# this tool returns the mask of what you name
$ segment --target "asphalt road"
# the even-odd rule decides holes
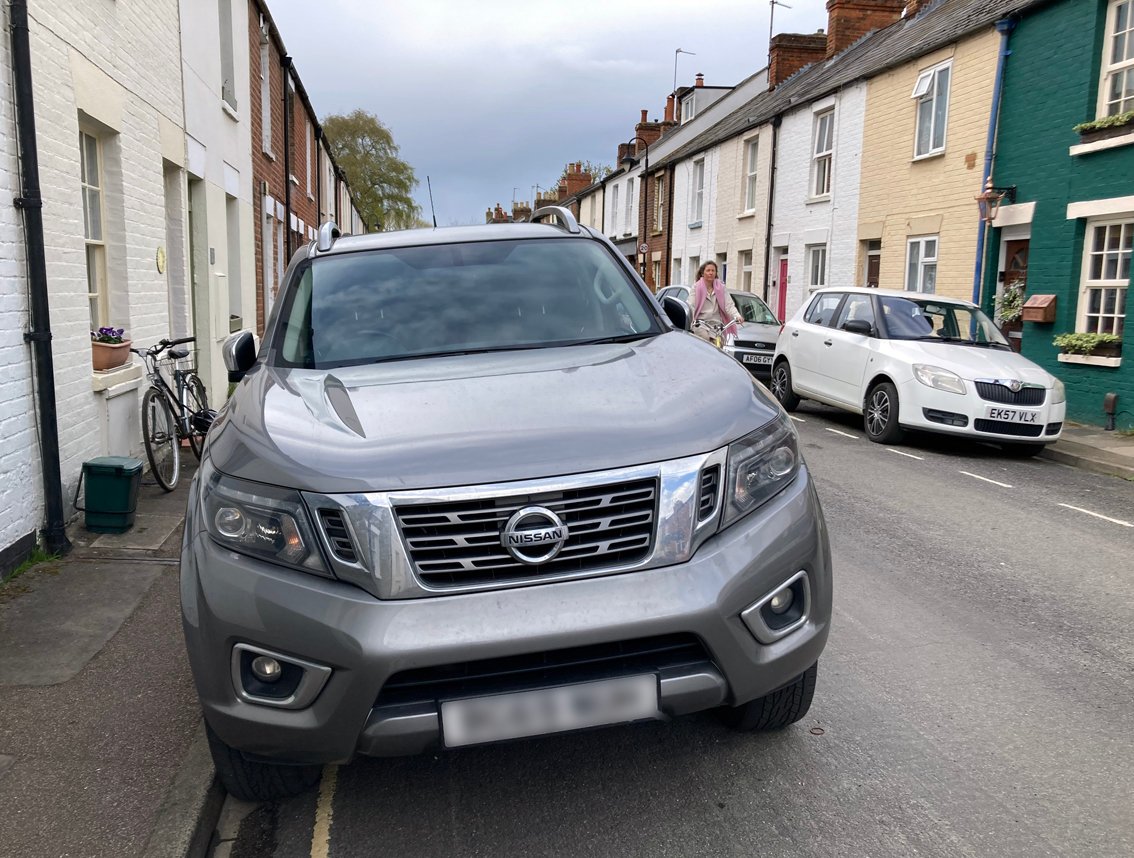
[[[1116,856],[1134,856],[1134,483],[1088,474],[1042,460],[1009,460],[994,448],[925,437],[891,449],[867,442],[858,419],[806,403],[797,415],[804,449],[827,513],[836,565],[835,617],[813,707],[804,721],[777,735],[739,735],[705,715],[667,724],[636,726],[407,759],[367,760],[329,771],[320,794],[258,808],[244,822],[234,856],[619,856]]]

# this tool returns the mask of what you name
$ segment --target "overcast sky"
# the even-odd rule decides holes
[[[438,225],[483,222],[485,209],[498,202],[508,209],[513,198],[530,201],[534,184],[551,184],[569,161],[584,160],[613,165],[618,144],[629,139],[643,108],[659,120],[673,86],[675,49],[696,52],[678,55],[678,86],[691,85],[697,72],[704,73],[706,86],[733,85],[766,65],[770,7],[767,0],[652,0],[415,0],[397,3],[366,0],[268,0],[275,21],[320,117],[361,107],[376,114],[389,128],[420,182],[416,195],[427,220],[430,212],[425,176],[431,177]],[[775,7],[775,32],[813,32],[826,25],[825,0],[787,0],[791,8]]]

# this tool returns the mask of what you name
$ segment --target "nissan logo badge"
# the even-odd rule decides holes
[[[508,521],[501,534],[501,544],[518,561],[531,565],[547,562],[553,559],[559,554],[568,538],[569,530],[566,524],[552,511],[543,507],[533,506],[520,509]]]

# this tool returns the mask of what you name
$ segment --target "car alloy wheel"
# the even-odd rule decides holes
[[[901,439],[903,432],[898,423],[898,402],[896,389],[890,382],[882,382],[872,388],[867,397],[864,419],[865,430],[870,440],[879,443],[896,443]]]
[[[771,391],[774,397],[786,411],[793,411],[798,407],[800,399],[794,392],[792,385],[792,378],[790,368],[786,360],[782,360],[774,366],[771,378]]]

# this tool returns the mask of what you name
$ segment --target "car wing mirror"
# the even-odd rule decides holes
[[[228,372],[228,379],[230,383],[239,382],[256,361],[256,348],[252,332],[242,331],[228,337],[223,344],[222,351],[223,359]]]
[[[867,336],[873,335],[873,327],[870,322],[860,319],[846,321],[842,327],[843,330],[849,333]]]
[[[666,296],[662,301],[662,307],[670,321],[680,330],[689,331],[692,323],[691,314],[688,305],[684,302],[670,296]]]

